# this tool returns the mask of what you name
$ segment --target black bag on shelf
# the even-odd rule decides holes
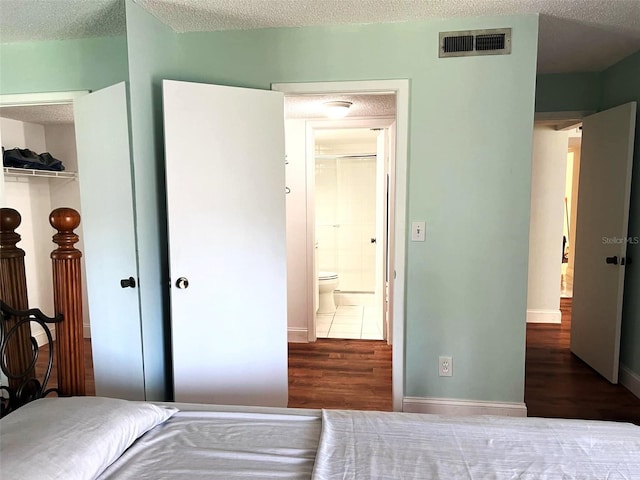
[[[50,153],[46,152],[41,154],[37,154],[29,149],[25,149],[13,148],[14,149],[3,150],[3,165],[6,167],[56,171],[62,171],[65,169],[61,161],[53,157]]]

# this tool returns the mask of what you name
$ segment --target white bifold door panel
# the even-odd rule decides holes
[[[126,85],[120,83],[75,100],[74,106],[85,257],[96,395],[136,400],[145,400],[139,296],[137,288],[122,286],[121,280],[132,278],[137,281],[136,237],[134,224]]]
[[[611,382],[617,384],[618,378],[621,323],[628,228],[628,222],[636,111],[636,103],[632,102],[595,114],[584,119],[583,123],[576,223],[576,235],[571,336],[571,351]]]
[[[284,94],[277,92],[164,80],[163,84],[171,295],[171,313],[174,393],[175,401],[228,404],[286,406],[288,397],[285,205]]]

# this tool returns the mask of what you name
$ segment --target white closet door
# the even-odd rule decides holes
[[[636,112],[636,103],[632,102],[586,117],[583,122],[582,152],[580,162],[576,225],[575,258],[570,350],[611,382],[617,384],[619,369],[619,356],[627,241]]]
[[[171,310],[174,392],[176,401],[230,404],[286,406],[288,393],[287,374],[287,340],[284,119],[283,94],[278,92],[171,81],[163,81],[171,291]]]
[[[120,83],[75,100],[74,108],[85,253],[85,259],[96,395],[136,400],[145,400],[139,296],[137,288],[122,287],[121,280],[131,277],[137,282],[137,263],[132,191],[126,88],[125,83]]]

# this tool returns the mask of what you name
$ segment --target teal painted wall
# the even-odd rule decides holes
[[[406,396],[522,402],[523,396],[530,176],[537,39],[537,16],[525,16],[369,25],[276,29],[176,35],[129,0],[127,4],[127,39],[118,41],[129,49],[124,54],[112,44],[114,58],[104,59],[102,54],[83,57],[72,53],[99,46],[99,40],[82,40],[54,50],[46,43],[8,47],[9,58],[2,49],[2,69],[26,67],[18,50],[28,51],[32,60],[57,53],[59,61],[50,60],[50,79],[24,83],[16,74],[0,80],[1,93],[97,88],[129,78],[130,84],[132,144],[138,242],[140,260],[142,325],[145,350],[147,393],[150,400],[164,395],[162,373],[166,358],[162,336],[166,310],[165,257],[160,82],[161,77],[268,89],[273,82],[288,82],[409,78],[411,85],[408,202],[408,220],[427,220],[427,242],[407,244],[406,313]],[[513,27],[513,53],[507,56],[437,59],[438,31],[502,27]],[[437,377],[437,357],[442,354],[453,355],[455,372],[452,378]]]
[[[597,111],[600,105],[600,99],[602,87],[602,73],[587,73],[549,74],[537,75],[535,112],[580,111]]]
[[[632,370],[636,375],[640,375],[640,271],[635,265],[626,269],[620,358],[621,364]],[[640,50],[603,72],[603,84],[601,109],[607,109],[633,100],[640,104]],[[636,130],[629,223],[629,237],[640,236],[640,108],[636,120]],[[640,259],[640,245],[628,244],[627,255],[634,259]]]
[[[0,94],[6,94],[83,90],[96,90],[128,79],[127,45],[125,36],[76,40],[18,43],[0,44]]]
[[[166,202],[165,193],[161,82],[162,78],[171,78],[177,64],[176,56],[175,33],[131,0],[126,1],[128,58],[129,58],[130,102],[135,208],[137,237],[139,277],[141,281],[139,287],[141,313],[146,399],[151,400],[164,400],[173,396],[170,375],[170,339],[168,321],[168,273],[166,230]]]
[[[406,313],[406,396],[523,402],[531,155],[538,23],[535,15],[406,23],[182,34],[178,36],[181,62],[181,79],[267,89],[275,82],[339,81],[408,78],[411,86],[410,101],[408,220],[427,220],[427,242],[407,244]],[[438,59],[438,31],[506,27],[513,27],[513,51],[512,55]],[[442,353],[454,356],[454,377],[441,379],[437,374],[437,359]]]

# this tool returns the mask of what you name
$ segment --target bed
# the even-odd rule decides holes
[[[44,372],[37,372],[38,345],[32,335],[32,322],[42,329],[51,345],[50,324],[62,325],[70,319],[58,314],[50,319],[37,310],[15,310],[0,299],[0,365],[3,376],[0,390],[0,477],[4,480],[82,479],[123,480],[280,478],[285,479],[527,479],[640,479],[640,426],[614,422],[486,416],[459,417],[408,413],[301,409],[142,402],[75,395],[47,387],[54,355],[50,347]]]
[[[640,427],[612,422],[479,416],[459,417],[403,413],[332,410],[309,410],[178,404],[159,404],[94,397],[36,399],[0,420],[0,459],[3,480],[60,479],[226,479],[249,478],[322,479],[511,479],[515,478],[540,479],[640,479]]]

